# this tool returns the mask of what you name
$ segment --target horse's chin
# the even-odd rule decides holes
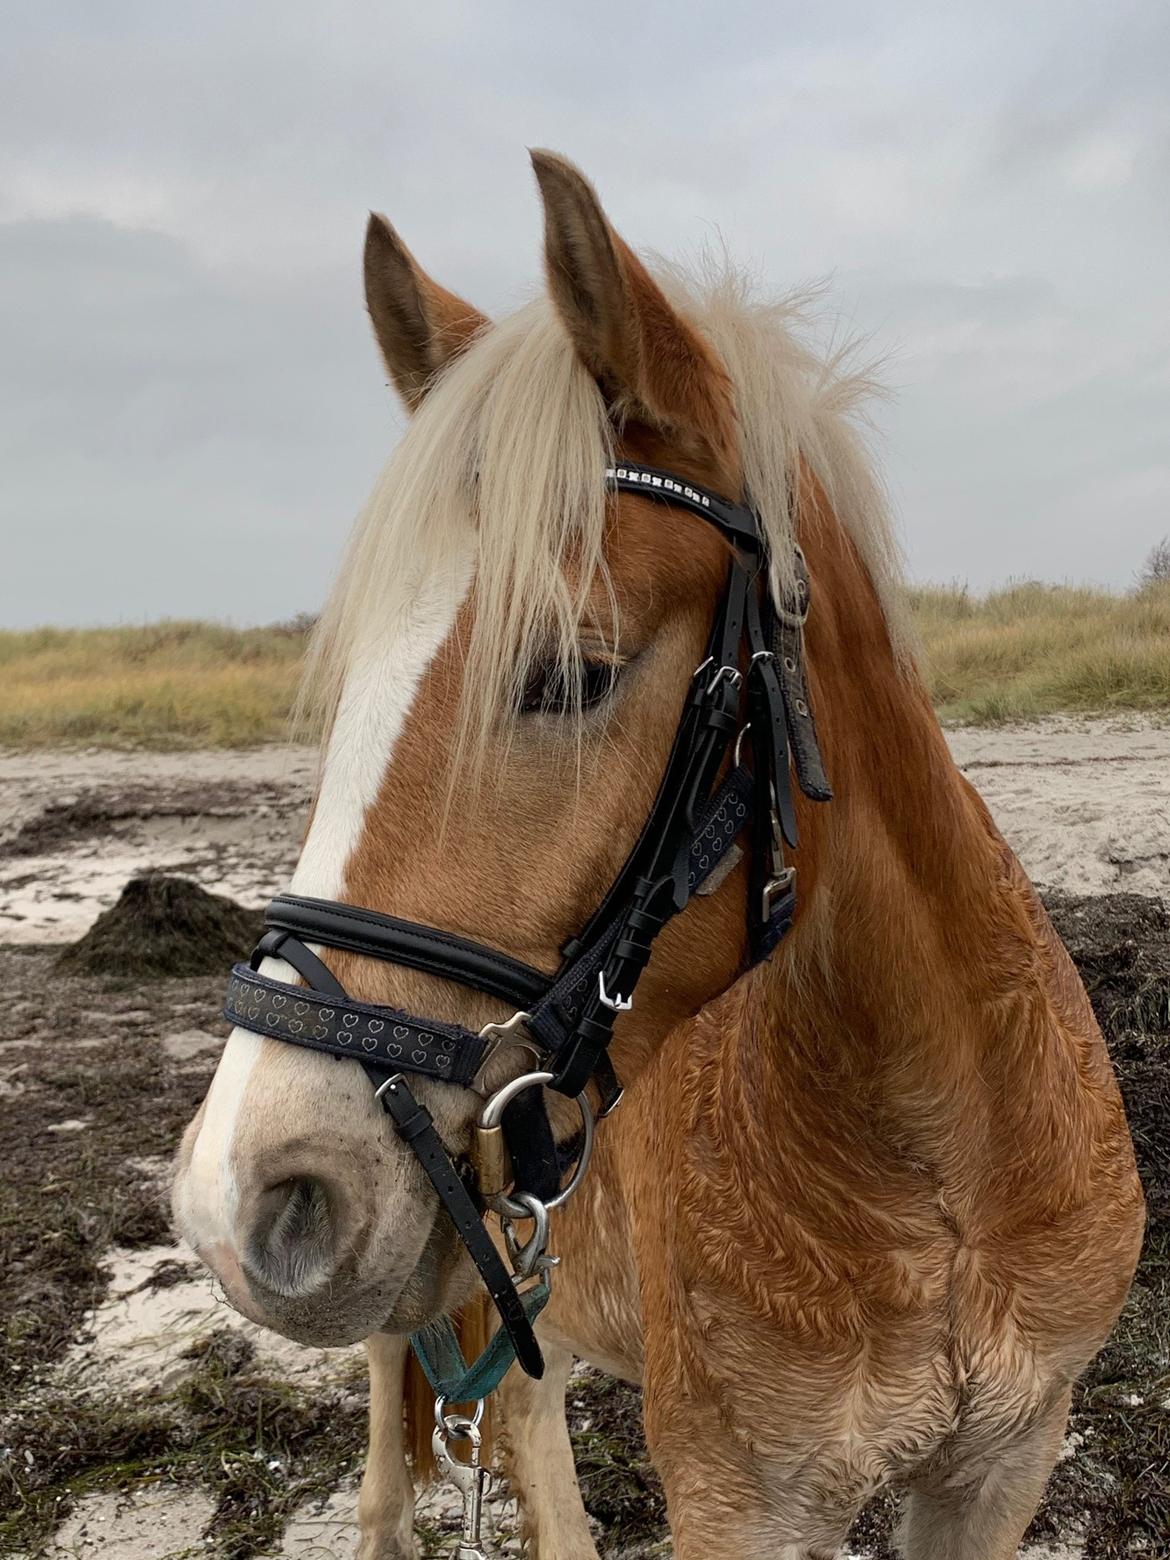
[[[416,1284],[413,1274],[407,1291],[390,1298],[385,1285],[374,1284],[360,1288],[336,1284],[327,1299],[317,1295],[302,1298],[270,1293],[253,1283],[246,1294],[225,1293],[227,1300],[243,1317],[298,1344],[320,1348],[339,1348],[357,1344],[375,1332],[411,1333],[446,1311],[442,1287],[420,1279]]]

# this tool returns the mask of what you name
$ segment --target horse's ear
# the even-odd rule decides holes
[[[411,411],[418,407],[436,375],[488,324],[487,318],[465,301],[441,287],[423,271],[386,218],[372,213],[367,228],[364,252],[364,278],[366,302],[381,354],[399,393]]]
[[[723,468],[733,472],[738,468],[738,443],[731,384],[716,354],[674,309],[642,263],[611,226],[592,186],[574,165],[552,152],[535,150],[530,153],[544,204],[546,271],[552,298],[581,358],[618,414],[632,417],[701,445]]]

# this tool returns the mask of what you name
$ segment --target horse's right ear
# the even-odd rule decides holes
[[[364,277],[366,302],[381,354],[398,391],[410,411],[417,409],[438,373],[489,323],[486,317],[465,301],[440,286],[423,271],[386,218],[372,212],[367,228],[364,252]]]
[[[546,273],[553,302],[582,362],[595,377],[610,408],[624,421],[630,418],[671,434],[713,461],[718,479],[730,492],[739,484],[739,439],[730,380],[715,352],[674,308],[644,265],[612,227],[591,184],[572,163],[554,153],[534,149],[530,154],[544,204]]]

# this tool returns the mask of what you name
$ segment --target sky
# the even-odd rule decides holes
[[[361,3],[46,0],[7,7],[0,65],[0,627],[212,617],[248,624],[285,619],[321,604],[348,528],[403,426],[363,312],[360,257],[367,212],[384,210],[431,274],[490,314],[514,309],[541,285],[541,214],[525,147],[546,145],[571,157],[594,181],[614,223],[633,246],[682,257],[719,243],[773,292],[826,280],[821,335],[863,334],[892,394],[879,410],[880,448],[913,577],[986,587],[1016,576],[1129,585],[1152,545],[1170,530],[1170,17],[1165,0],[736,3],[494,0]]]

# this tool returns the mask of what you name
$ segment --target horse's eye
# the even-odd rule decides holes
[[[563,669],[556,665],[537,665],[532,669],[520,700],[520,713],[564,713],[573,708],[588,709],[601,703],[608,697],[617,681],[619,667],[615,662],[582,660],[578,667],[579,684],[575,699],[566,684]]]

